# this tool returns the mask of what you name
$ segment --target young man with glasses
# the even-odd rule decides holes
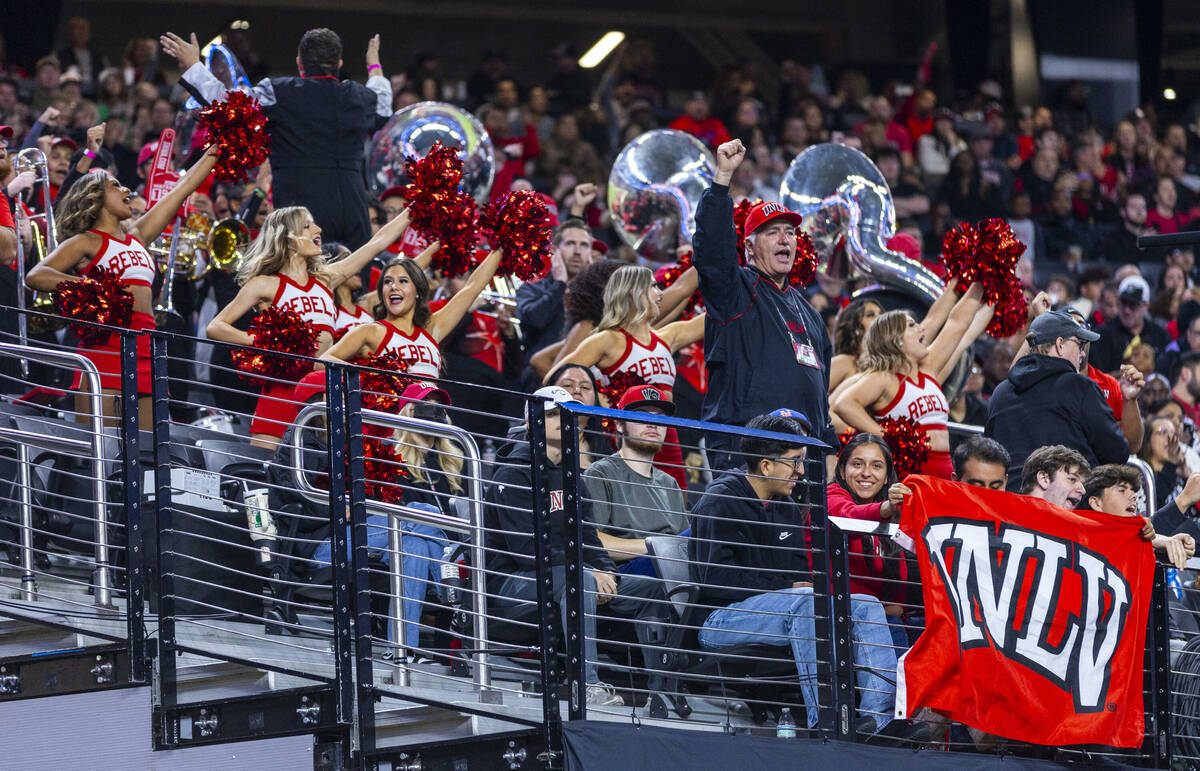
[[[798,671],[810,728],[818,723],[816,666],[818,655],[814,622],[814,596],[804,542],[805,512],[791,496],[804,471],[806,447],[798,442],[742,436],[740,453],[748,465],[725,472],[711,482],[693,512],[688,554],[692,580],[700,586],[699,606],[712,608],[697,635],[702,649],[713,651],[747,645],[791,646]],[[888,720],[894,709],[896,654],[882,604],[873,596],[854,594],[851,603],[856,680],[860,689],[859,730],[872,735],[888,723],[888,739],[920,740],[910,723]],[[775,414],[756,417],[745,428],[806,437],[811,432],[807,418],[793,410],[786,415]]]
[[[1129,456],[1129,443],[1098,386],[1079,371],[1086,357],[1086,344],[1100,339],[1098,333],[1080,326],[1068,312],[1047,310],[1032,321],[1027,338],[1031,352],[1016,361],[1005,381],[998,385],[989,403],[984,435],[999,442],[1011,455],[1008,488],[1015,493],[1023,463],[1035,449],[1048,445],[1060,444],[1079,452],[1089,465],[1124,462]]]

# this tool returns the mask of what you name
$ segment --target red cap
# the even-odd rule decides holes
[[[606,255],[608,251],[608,247],[606,243],[598,239],[593,239],[592,246],[592,252],[598,252],[601,256]]]
[[[402,186],[392,186],[381,192],[378,197],[380,201],[381,201],[389,197],[400,197],[407,200],[407,196],[405,196],[405,188]]]
[[[654,386],[645,385],[629,387],[622,395],[616,408],[620,410],[634,410],[645,407],[652,407],[660,409],[667,415],[673,415],[675,411],[675,406],[666,393]]]
[[[293,396],[293,401],[301,404],[306,403],[315,395],[325,392],[326,377],[324,371],[314,371],[305,375],[296,385]]]
[[[143,146],[139,152],[137,158],[137,165],[140,166],[150,160],[152,156],[156,153],[158,146],[158,142],[154,141]]]
[[[887,248],[903,254],[911,260],[919,262],[921,259],[921,253],[919,245],[915,238],[908,233],[897,233],[888,240],[886,244]]]
[[[51,148],[61,145],[66,145],[70,147],[73,152],[78,150],[79,148],[78,144],[73,140],[67,137],[56,137],[51,143]]]
[[[431,396],[435,397],[441,404],[448,406],[452,404],[451,400],[447,392],[428,382],[418,382],[408,386],[401,395],[401,399],[407,402],[413,402],[429,400]]]
[[[7,138],[11,138],[14,134],[14,130],[11,126],[7,125],[0,125],[0,135]]]
[[[803,219],[799,213],[788,211],[778,202],[763,202],[752,207],[746,218],[744,226],[744,234],[748,236],[770,221],[781,218],[787,219],[792,225],[798,227]]]

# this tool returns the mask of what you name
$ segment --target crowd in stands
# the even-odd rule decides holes
[[[871,83],[860,72],[845,69],[830,88],[816,68],[788,59],[768,83],[753,62],[725,67],[711,86],[674,98],[657,82],[654,45],[634,39],[599,78],[580,68],[571,45],[555,47],[552,69],[519,83],[501,50],[487,51],[455,100],[481,118],[499,152],[496,197],[510,189],[534,189],[549,196],[557,211],[549,273],[518,288],[511,306],[485,294],[501,256],[493,250],[469,276],[439,277],[429,272],[430,239],[412,238],[398,188],[369,201],[370,237],[341,250],[319,238],[324,224],[306,209],[277,205],[269,166],[245,184],[211,183],[190,204],[217,219],[239,216],[259,240],[238,278],[215,271],[199,283],[178,282],[179,330],[232,345],[247,344],[249,312],[320,282],[329,321],[319,354],[332,362],[386,350],[417,350],[418,375],[444,386],[406,394],[405,409],[491,437],[524,436],[524,397],[501,404],[486,386],[529,395],[545,416],[552,487],[561,484],[560,404],[597,405],[612,375],[636,369],[645,381],[611,402],[624,410],[694,418],[834,442],[847,426],[861,432],[831,459],[827,506],[834,516],[894,522],[907,495],[877,423],[899,410],[918,419],[934,449],[924,473],[1041,498],[1059,506],[1136,514],[1140,476],[1115,466],[1136,453],[1153,472],[1157,499],[1140,504],[1150,518],[1144,537],[1175,560],[1191,552],[1200,482],[1200,273],[1192,247],[1140,251],[1137,236],[1190,230],[1200,215],[1200,139],[1190,127],[1159,117],[1150,103],[1110,123],[1089,111],[1086,86],[1076,82],[1042,105],[1014,105],[994,80],[951,100],[929,79],[931,47],[912,81]],[[665,597],[647,557],[647,535],[685,535],[703,604],[717,608],[700,622],[699,645],[709,651],[753,641],[792,646],[803,683],[813,682],[811,567],[797,531],[794,552],[777,548],[799,522],[793,491],[805,470],[805,445],[751,437],[707,436],[708,459],[690,452],[696,438],[646,423],[617,422],[614,443],[590,432],[582,437],[588,499],[588,601],[651,628]],[[185,46],[135,36],[121,53],[94,48],[85,18],[66,23],[62,47],[27,70],[0,60],[0,176],[4,196],[18,204],[18,234],[30,250],[42,193],[35,173],[13,169],[15,151],[37,145],[47,154],[51,198],[70,212],[91,171],[105,168],[130,195],[112,217],[141,223],[148,169],[161,130],[183,125]],[[806,147],[832,141],[860,148],[889,182],[898,220],[890,247],[939,271],[942,236],[958,222],[1003,217],[1027,248],[1016,272],[1030,301],[1029,324],[1007,339],[984,333],[992,312],[975,292],[946,291],[922,319],[851,296],[863,281],[820,280],[800,292],[783,282],[795,256],[795,221],[774,202],[787,165]],[[718,172],[696,215],[695,268],[664,292],[652,276],[673,254],[653,263],[624,245],[604,204],[608,168],[626,142],[659,126],[690,132],[713,149]],[[856,654],[864,670],[887,671],[921,626],[902,587],[909,566],[888,538],[862,538],[852,554]],[[487,492],[495,552],[488,588],[502,606],[535,598],[530,446],[517,440],[500,448],[501,466]],[[367,138],[393,109],[458,92],[433,53],[416,55],[401,74],[382,76],[378,40],[368,51],[368,89],[389,103],[365,121]],[[305,403],[318,393],[287,387],[261,397],[216,365],[229,357],[216,348],[211,382],[232,392],[221,407],[257,416],[251,432],[262,448],[286,447],[295,409],[264,410],[263,400]],[[400,440],[422,458],[412,464],[421,503],[436,510],[461,490],[461,447],[415,433]],[[447,536],[441,530],[416,528],[404,536],[414,586],[427,579]],[[861,679],[863,717],[890,713],[893,687],[868,671]],[[764,198],[746,221],[749,268],[734,259],[733,202]],[[225,37],[253,81],[273,74],[241,30]],[[612,705],[622,699],[590,669],[588,702]],[[80,254],[29,283],[50,290],[80,261]],[[202,139],[179,146],[180,166],[207,162]],[[172,375],[172,396],[183,405],[196,371]],[[697,288],[708,314],[676,320]],[[949,431],[951,421],[984,427],[984,438]],[[972,362],[961,385],[948,382],[964,355]],[[563,555],[555,554],[555,588],[563,596]],[[13,306],[18,283],[6,278],[2,303]],[[686,471],[707,466],[712,482]]]

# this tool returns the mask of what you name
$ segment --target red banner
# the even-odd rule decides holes
[[[926,614],[926,630],[898,664],[897,717],[907,717],[926,706],[955,720],[997,736],[1044,745],[1098,744],[1121,747],[1142,746],[1144,726],[1142,682],[1145,635],[1154,568],[1153,548],[1138,536],[1144,520],[1092,512],[1071,512],[1037,499],[918,475],[905,480],[915,493],[904,504],[900,529],[914,541],[919,560]]]

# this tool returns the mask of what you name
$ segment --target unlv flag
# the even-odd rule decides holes
[[[926,612],[926,630],[898,664],[896,711],[903,719],[925,706],[965,724],[1002,737],[1044,745],[1098,744],[1121,747],[1141,747],[1144,728],[1142,681],[1144,642],[1154,567],[1152,548],[1138,536],[1144,520],[1090,512],[1071,512],[1034,498],[963,485],[925,476],[911,476],[905,480],[915,493],[904,504],[900,529],[914,541],[919,560]]]

